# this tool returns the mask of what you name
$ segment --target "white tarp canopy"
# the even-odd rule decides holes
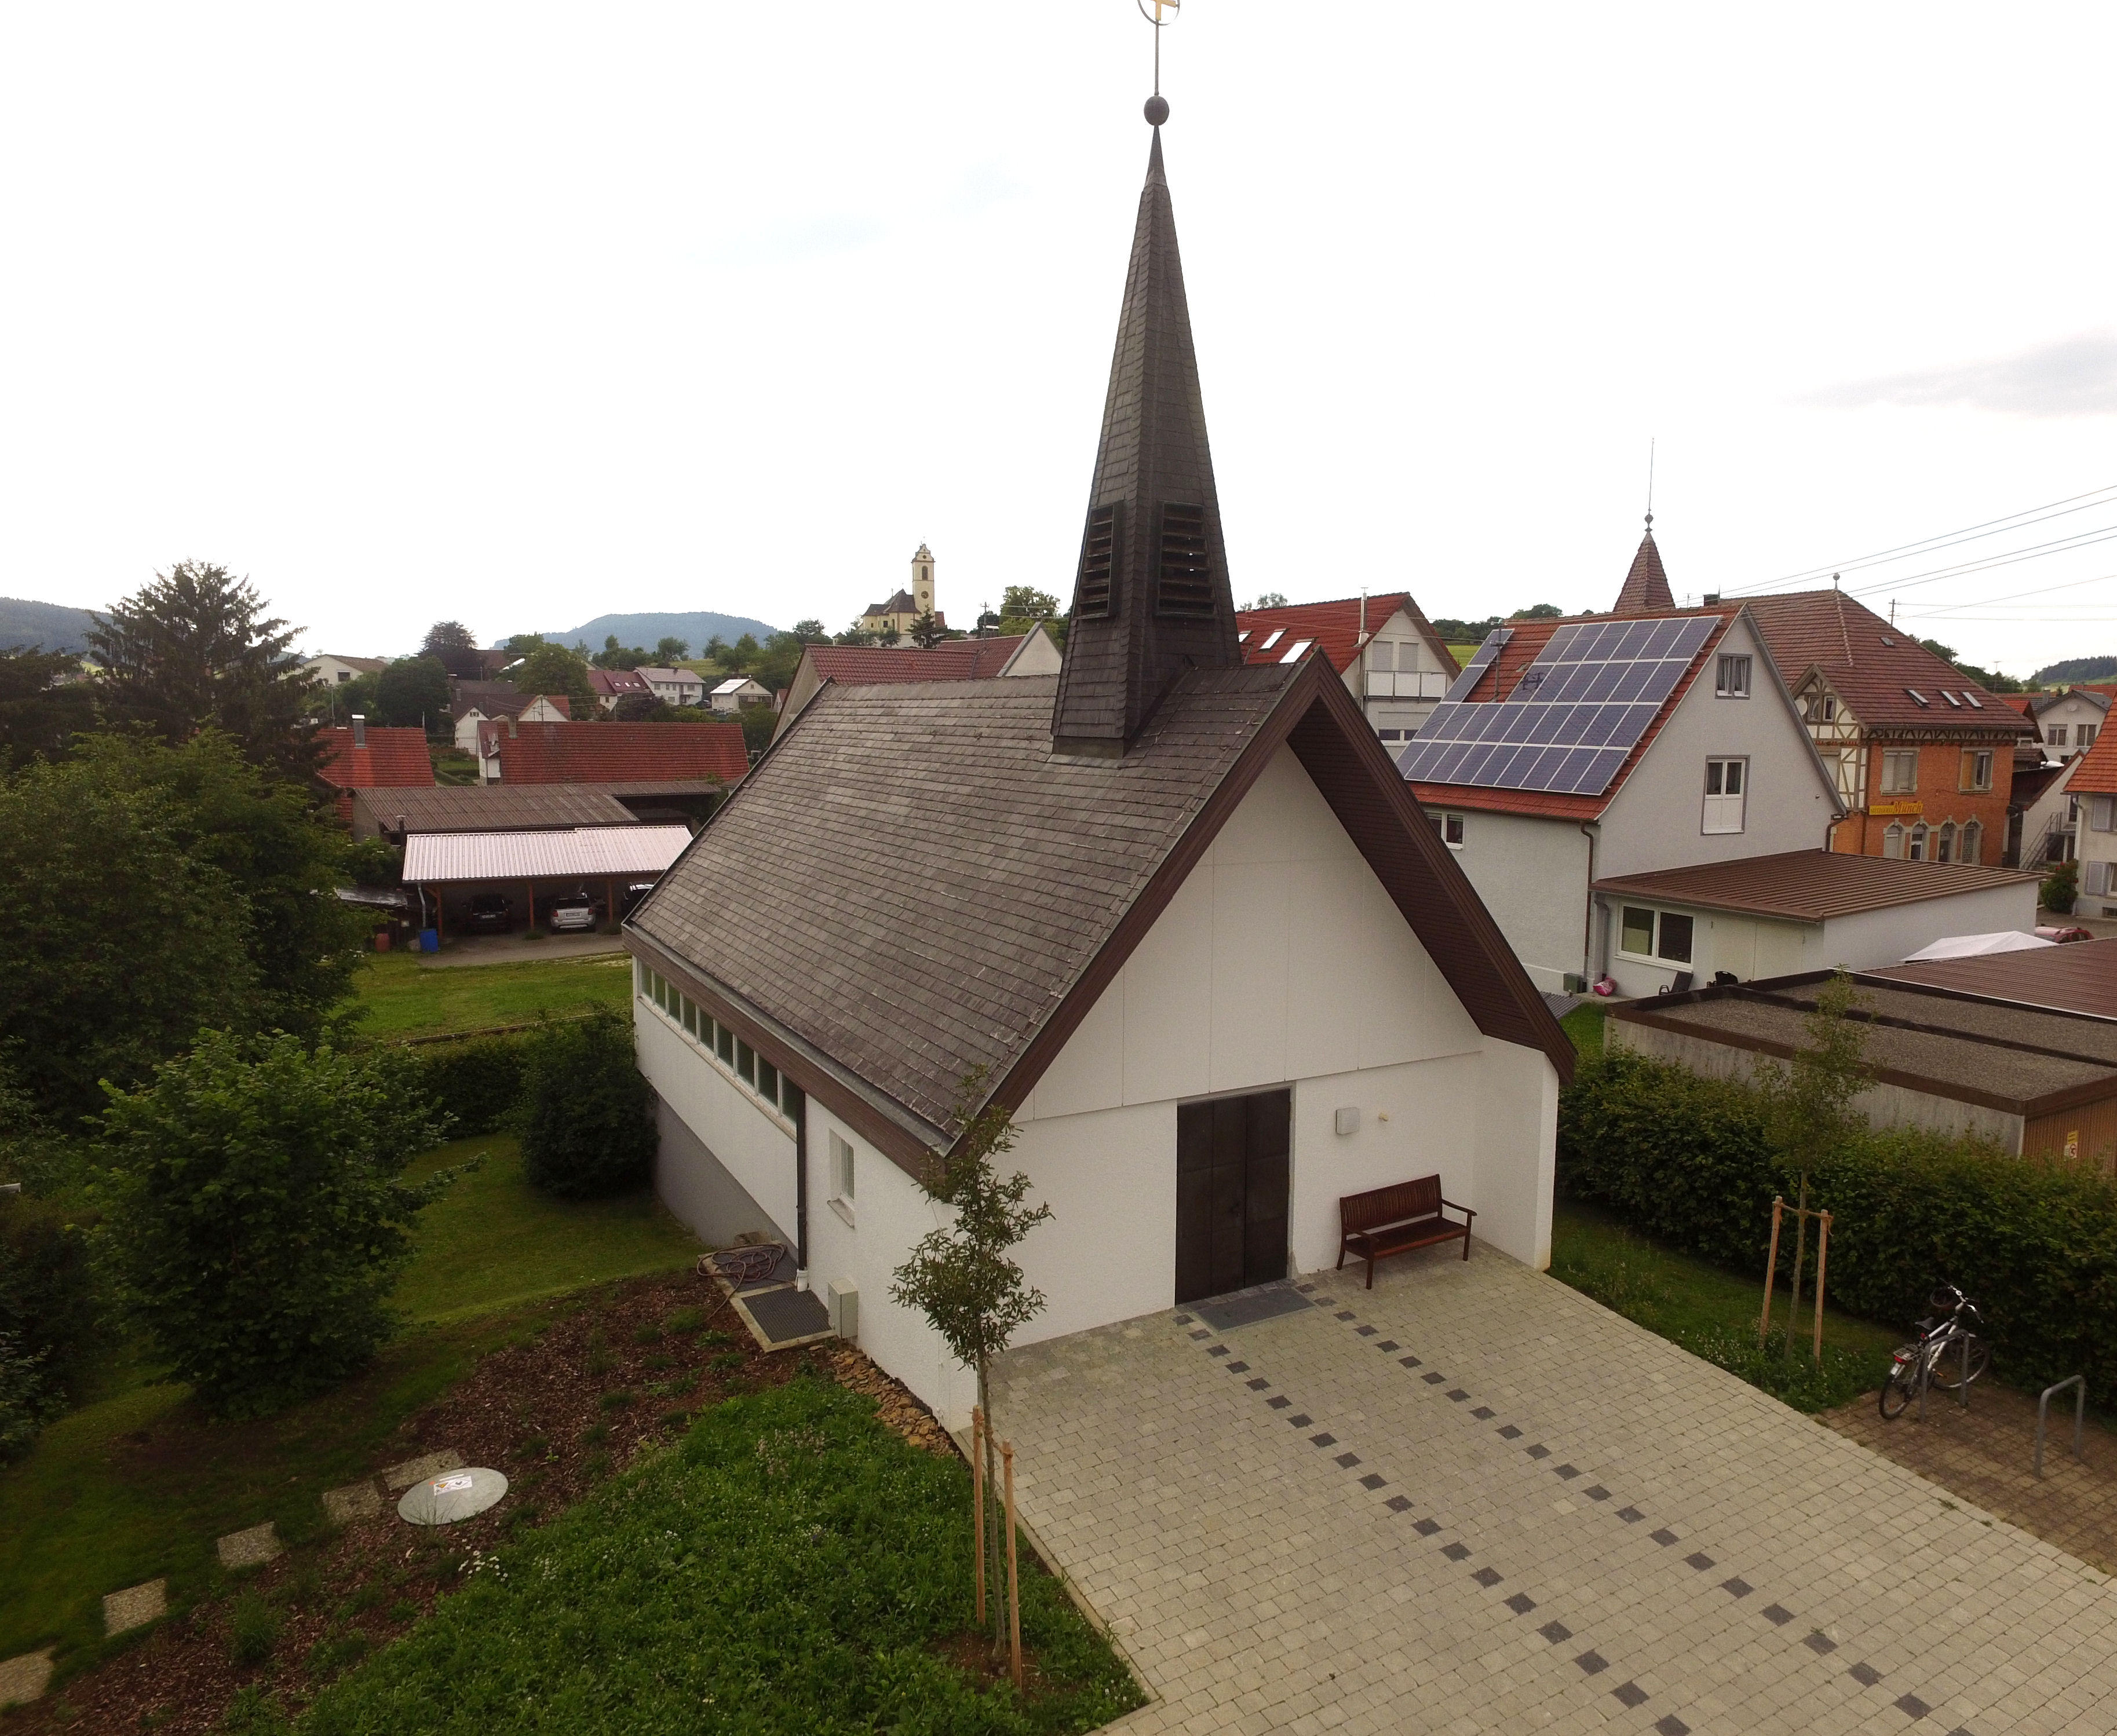
[[[1906,964],[1979,956],[2045,947],[2056,943],[2036,935],[2018,931],[2004,931],[1998,932],[1943,937],[1903,960]]]
[[[412,834],[408,840],[403,878],[408,885],[519,880],[556,881],[658,876],[671,864],[690,840],[691,832],[684,824],[594,827],[561,830]]]

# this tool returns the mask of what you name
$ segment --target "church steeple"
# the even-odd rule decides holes
[[[1234,667],[1241,661],[1215,488],[1160,131],[1168,107],[1157,94],[1147,108],[1155,130],[1140,203],[1073,596],[1073,614],[1052,720],[1055,752],[1118,756],[1187,667]]]
[[[1675,603],[1652,531],[1653,513],[1647,513],[1645,532],[1612,613],[1616,615],[1637,615],[1673,610]]]

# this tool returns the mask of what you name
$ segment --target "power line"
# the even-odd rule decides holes
[[[1781,586],[1813,581],[1921,554],[2016,529],[2104,504],[2117,494],[2117,483],[1994,519],[1849,559],[1824,564],[1751,585],[1727,588],[1722,594],[1730,596],[1755,594]]]
[[[2117,526],[2105,527],[1979,560],[1908,575],[1860,587],[1847,587],[1848,595],[1866,596],[1895,591],[2028,560],[2117,539]]]

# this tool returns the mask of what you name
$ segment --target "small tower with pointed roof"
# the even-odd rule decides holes
[[[1645,514],[1645,532],[1612,612],[1617,616],[1647,615],[1672,610],[1676,606],[1652,531],[1653,513]]]
[[[1052,718],[1054,750],[1063,753],[1119,757],[1185,669],[1239,665],[1234,606],[1160,135],[1167,104],[1157,95],[1147,107],[1155,132],[1139,206],[1074,589],[1072,624]]]

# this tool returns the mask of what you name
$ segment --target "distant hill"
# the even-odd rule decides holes
[[[0,649],[21,646],[39,647],[47,652],[86,651],[86,633],[91,624],[90,610],[21,599],[0,598]]]
[[[2117,656],[2103,656],[2073,659],[2055,663],[2036,671],[2032,679],[2036,685],[2046,685],[2106,680],[2117,677]]]
[[[600,650],[607,637],[615,636],[622,647],[652,649],[663,637],[683,639],[695,654],[716,634],[731,644],[747,633],[762,642],[780,629],[756,619],[709,611],[676,613],[611,614],[599,616],[574,629],[543,633],[546,639],[567,647],[584,642],[591,651]]]

